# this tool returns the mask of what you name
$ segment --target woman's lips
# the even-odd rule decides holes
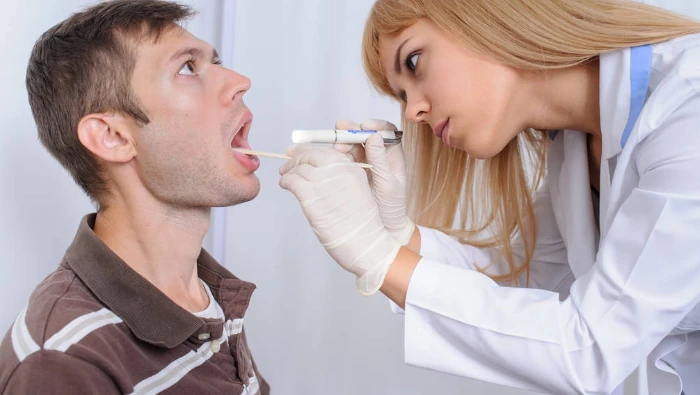
[[[437,125],[434,129],[434,133],[437,137],[442,139],[443,143],[448,144],[448,138],[447,140],[448,135],[449,117],[447,120],[443,121]]]

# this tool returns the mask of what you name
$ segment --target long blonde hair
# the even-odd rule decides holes
[[[374,5],[365,27],[363,42],[363,61],[368,76],[378,91],[400,100],[389,86],[379,56],[379,41],[382,36],[394,36],[421,18],[429,19],[459,42],[513,68],[542,71],[572,67],[594,61],[600,53],[646,44],[653,44],[700,31],[700,23],[671,12],[647,5],[621,0],[378,0]],[[522,132],[495,157],[485,160],[472,159],[465,152],[445,147],[425,124],[410,124],[402,119],[409,172],[409,205],[411,214],[418,224],[439,229],[458,237],[461,242],[479,247],[497,247],[509,268],[509,273],[492,277],[498,281],[509,281],[516,284],[523,273],[529,280],[529,266],[536,242],[537,226],[533,205],[533,195],[545,172],[547,133],[530,129]],[[525,260],[517,264],[511,246],[513,236],[519,232],[523,239]]]

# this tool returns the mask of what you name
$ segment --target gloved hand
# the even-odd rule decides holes
[[[401,144],[385,146],[380,135],[373,135],[367,141],[363,148],[360,144],[335,144],[334,148],[339,151],[350,155],[358,162],[366,162],[372,165],[370,173],[370,186],[377,202],[380,215],[388,231],[402,245],[406,245],[415,231],[415,225],[408,217],[406,211],[406,168],[403,150]],[[376,130],[397,130],[396,126],[388,122],[379,120],[370,120],[358,125],[350,121],[340,121],[335,124],[335,129]]]
[[[345,269],[356,275],[356,286],[362,295],[371,295],[379,289],[401,246],[388,232],[379,214],[376,202],[369,186],[365,171],[343,154],[329,147],[310,149],[306,147],[299,148],[302,152],[295,152],[294,145],[288,153],[292,157],[280,170],[281,177],[280,186],[292,192],[301,203],[302,209],[318,239],[332,257]]]

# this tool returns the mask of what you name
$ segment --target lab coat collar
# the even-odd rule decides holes
[[[631,134],[648,95],[649,81],[652,59],[652,45],[637,46],[606,53],[600,55],[600,117],[603,140],[602,159],[609,159],[619,154],[624,147]]]

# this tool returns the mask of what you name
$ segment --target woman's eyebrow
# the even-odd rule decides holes
[[[400,54],[403,47],[410,39],[411,38],[408,38],[398,47],[395,56],[395,63],[394,67],[396,72],[401,75],[401,65]]]

